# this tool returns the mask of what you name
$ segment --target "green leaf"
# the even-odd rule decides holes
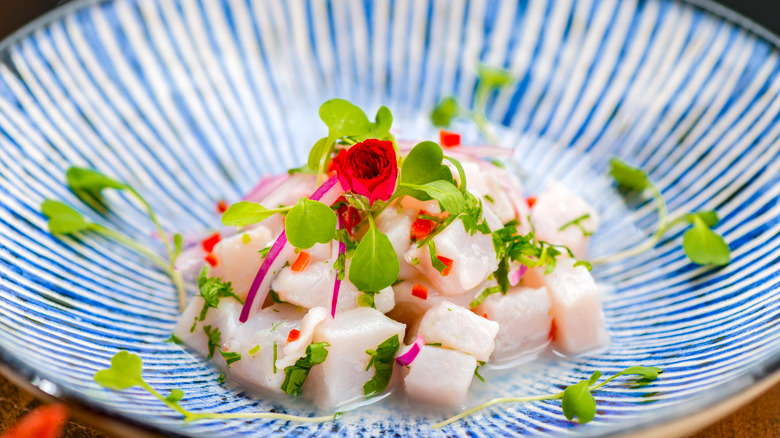
[[[392,125],[393,119],[391,111],[385,106],[381,106],[377,112],[374,124],[368,138],[383,139],[388,135]]]
[[[237,352],[227,352],[223,351],[219,348],[218,350],[223,358],[226,362],[228,369],[231,365],[231,364],[239,360],[241,360],[241,354]]]
[[[415,185],[409,184],[404,186],[424,192],[429,197],[439,202],[441,208],[443,212],[447,212],[454,216],[460,214],[465,208],[465,199],[462,192],[453,184],[449,182],[441,180],[437,180],[421,185]]]
[[[246,201],[240,201],[229,206],[227,210],[223,214],[221,220],[222,224],[226,226],[236,226],[240,227],[261,222],[279,211],[276,209],[270,210],[257,203]]]
[[[598,380],[602,375],[603,374],[599,371],[594,371],[588,381],[588,385],[591,386],[597,382]]]
[[[685,216],[685,220],[690,223],[693,224],[696,217],[702,220],[708,227],[712,227],[716,225],[719,221],[719,217],[715,211],[703,211],[691,213]]]
[[[306,349],[306,355],[296,361],[294,365],[285,368],[285,378],[281,386],[282,390],[289,395],[295,397],[299,396],[301,388],[312,367],[325,361],[328,354],[326,347],[331,346],[326,342],[309,344]]]
[[[463,169],[462,165],[458,160],[448,156],[444,156],[444,160],[445,159],[451,162],[456,169],[458,173],[460,182],[459,188],[465,195],[467,191],[467,181],[464,168]]]
[[[329,136],[334,139],[346,136],[354,136],[364,134],[370,131],[372,125],[365,114],[360,108],[345,100],[341,99],[332,99],[325,102],[320,106],[319,113],[320,117],[329,129]]]
[[[508,85],[515,81],[510,72],[505,69],[501,68],[484,65],[479,65],[478,70],[478,75],[481,85],[488,88],[500,88]]]
[[[441,147],[437,144],[429,141],[424,141],[415,146],[404,159],[401,168],[401,175],[400,182],[403,184],[413,184],[420,185],[439,180],[453,182],[452,173],[448,166],[441,164],[444,157]],[[432,199],[423,192],[408,189],[403,192],[423,201]]]
[[[695,263],[701,265],[711,265],[720,266],[727,265],[730,261],[730,249],[728,245],[721,236],[711,230],[699,216],[694,216],[693,221],[693,227],[685,232],[683,236],[683,248],[687,256]]]
[[[143,384],[142,372],[143,368],[143,363],[140,357],[127,351],[123,350],[117,353],[112,357],[110,368],[98,371],[94,376],[94,381],[101,386],[107,388],[115,390],[123,390],[135,386]]]
[[[81,190],[93,193],[98,193],[107,188],[119,189],[120,190],[127,188],[127,185],[92,169],[76,167],[70,167],[66,173],[66,179],[69,186],[73,191]]]
[[[173,236],[174,248],[174,252],[175,256],[178,256],[181,252],[182,251],[183,239],[182,235],[179,233],[175,233]]]
[[[81,214],[73,208],[66,204],[56,200],[47,199],[42,203],[41,208],[42,212],[49,220],[49,229],[52,234],[60,235],[65,234],[70,234],[86,230],[92,227],[91,223],[87,222]]]
[[[333,145],[335,138],[328,137],[324,137],[318,140],[312,147],[309,154],[306,167],[314,171],[311,173],[316,173],[319,168],[322,161],[328,153]]]
[[[450,96],[439,101],[432,111],[431,118],[433,124],[438,127],[446,127],[450,125],[453,119],[459,115],[460,109],[456,99],[454,97]]]
[[[207,359],[213,357],[215,350],[220,351],[221,334],[219,328],[216,327],[212,329],[212,325],[207,325],[202,328],[207,337],[208,341],[208,349],[209,353]]]
[[[652,381],[658,378],[658,376],[664,371],[660,368],[656,367],[633,366],[629,367],[618,373],[618,375],[638,375],[645,379]]]
[[[371,221],[371,226],[366,234],[358,244],[354,254],[348,274],[349,281],[359,290],[363,292],[377,292],[391,285],[398,277],[400,267],[396,253],[388,237],[377,229]]]
[[[367,382],[363,386],[365,396],[367,398],[380,393],[386,389],[392,376],[394,368],[395,355],[400,347],[400,343],[398,335],[394,335],[378,345],[376,350],[367,350],[366,353],[372,357],[369,364],[369,368],[373,365],[375,372],[373,377]]]
[[[204,300],[204,305],[200,313],[198,320],[203,321],[207,314],[209,308],[217,308],[221,299],[231,297],[243,304],[243,300],[234,293],[231,282],[223,282],[221,278],[213,277],[208,276],[208,267],[203,267],[197,278],[199,294]]]
[[[627,189],[635,191],[641,191],[648,187],[650,183],[646,174],[643,170],[631,166],[616,157],[610,158],[610,168],[609,172],[617,184]]]
[[[596,403],[589,386],[589,381],[584,380],[566,388],[563,394],[562,403],[563,413],[567,419],[572,420],[576,417],[580,423],[586,423],[590,421],[595,417],[596,411]]]
[[[177,403],[182,400],[184,396],[184,392],[180,389],[173,389],[170,393],[164,400],[169,403]]]
[[[297,248],[304,249],[310,248],[317,243],[326,243],[332,241],[336,231],[337,219],[336,214],[324,203],[305,198],[301,198],[289,212],[285,220],[285,229],[287,238],[291,245]]]

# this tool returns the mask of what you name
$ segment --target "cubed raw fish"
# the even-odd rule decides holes
[[[221,298],[217,308],[209,308],[203,321],[198,320],[205,303],[201,296],[196,295],[191,300],[181,315],[174,329],[174,334],[185,344],[203,356],[208,356],[208,337],[203,328],[209,326],[209,331],[220,330],[220,345],[233,337],[237,329],[241,324],[238,319],[243,305],[233,298]],[[214,356],[214,362],[224,366],[224,361],[216,350]]]
[[[331,305],[336,274],[332,261],[310,262],[302,272],[293,272],[290,267],[285,267],[272,282],[272,288],[279,296],[284,301],[308,308],[319,307],[330,309]],[[337,307],[337,313],[359,307],[358,298],[361,294],[348,280],[349,264],[348,262],[345,277],[340,286]],[[384,313],[389,311],[395,306],[393,288],[389,286],[374,296],[376,309]]]
[[[404,325],[392,320],[374,308],[359,308],[341,313],[334,319],[329,319],[318,326],[314,335],[313,342],[329,342],[327,359],[321,364],[313,367],[303,386],[302,393],[319,407],[325,409],[333,409],[365,400],[363,385],[373,377],[375,368],[366,369],[371,358],[365,351],[369,349],[376,349],[379,344],[396,335],[400,342],[404,337]],[[396,379],[396,371],[390,384]]]
[[[447,301],[445,301],[426,312],[419,324],[418,334],[422,335],[427,343],[440,343],[445,347],[471,354],[479,361],[488,361],[495,348],[495,339],[499,329],[499,324],[476,314],[466,308]]]
[[[583,266],[574,267],[575,260],[568,258],[559,258],[554,271],[546,275],[542,275],[537,271],[541,268],[533,269],[543,280],[547,287],[551,300],[551,312],[554,323],[553,337],[555,345],[561,352],[569,354],[576,354],[600,348],[606,346],[608,342],[608,335],[605,327],[604,318],[598,287],[590,272]]]
[[[400,267],[399,278],[409,278],[417,273],[417,271],[404,256],[411,246],[411,234],[412,224],[417,218],[418,210],[403,209],[388,207],[376,218],[376,223],[377,229],[386,235],[389,239],[395,251],[398,258]]]
[[[233,337],[223,345],[224,350],[241,353],[241,359],[231,364],[227,372],[230,377],[237,380],[255,390],[259,390],[263,392],[282,394],[281,385],[284,379],[284,370],[278,363],[289,359],[286,354],[287,348],[286,341],[292,329],[304,331],[301,327],[301,322],[304,314],[298,311],[295,306],[287,304],[275,304],[251,315],[246,322],[238,327]],[[274,344],[276,344],[277,367],[274,373]],[[248,352],[257,346],[261,347],[251,354]],[[300,338],[306,338],[306,334],[302,333]],[[308,338],[309,342],[312,336],[309,332]],[[292,357],[293,363],[298,357]],[[295,356],[300,352],[294,352]]]
[[[510,288],[505,296],[499,293],[488,296],[474,311],[478,314],[486,314],[487,318],[498,323],[500,328],[495,340],[496,347],[491,356],[491,363],[498,363],[512,361],[520,357],[533,354],[537,352],[549,343],[552,318],[550,313],[551,307],[551,301],[546,288],[534,289],[522,287]]]
[[[531,210],[531,221],[535,228],[537,239],[552,243],[567,246],[577,258],[581,259],[585,257],[589,238],[578,225],[570,225],[561,230],[566,224],[585,215],[589,215],[589,217],[578,222],[586,232],[593,233],[598,228],[599,220],[597,212],[586,202],[572,192],[559,182],[552,182],[537,198],[536,202]]]
[[[444,276],[432,266],[429,249],[426,245],[420,248],[413,246],[407,254],[408,259],[418,259],[419,263],[415,266],[435,287],[439,292],[445,295],[459,295],[476,287],[498,268],[498,264],[491,235],[478,232],[472,235],[465,231],[463,224],[460,219],[456,219],[453,223],[432,239],[435,245],[438,256],[452,260],[452,265],[449,274]]]
[[[474,356],[458,351],[432,346],[423,346],[415,359],[409,366],[408,374],[404,377],[404,385],[407,395],[411,398],[440,406],[456,407],[464,404],[477,364],[477,360]]]
[[[224,239],[215,245],[213,253],[217,260],[217,266],[210,271],[210,275],[220,277],[227,282],[231,282],[235,294],[244,299],[263,261],[263,256],[258,252],[271,244],[277,238],[270,228],[261,224],[245,231]],[[250,237],[248,242],[244,242],[244,233]],[[279,221],[279,219],[270,217],[268,221]]]

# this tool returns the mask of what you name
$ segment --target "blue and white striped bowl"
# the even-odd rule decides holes
[[[634,433],[676,419],[685,419],[777,376],[780,359],[780,204],[780,59],[777,39],[716,8],[661,0],[459,0],[339,1],[311,0],[119,0],[73,2],[25,28],[2,44],[0,70],[0,358],[7,373],[71,404],[81,413],[100,413],[124,435],[138,436],[140,430],[194,436],[373,436],[385,432],[406,436],[489,436],[518,434],[603,435]],[[140,207],[121,195],[109,196],[113,213],[103,218],[83,205],[64,187],[64,171],[70,164],[93,167],[132,183],[151,201],[167,228],[191,233],[217,225],[216,200],[235,200],[263,175],[299,165],[324,128],[316,118],[318,104],[332,96],[346,97],[374,111],[381,103],[391,107],[404,134],[432,135],[423,118],[439,98],[451,93],[468,102],[474,93],[476,65],[480,62],[509,68],[519,82],[490,98],[489,117],[507,126],[504,145],[517,147],[516,164],[527,175],[532,193],[550,178],[562,178],[598,207],[605,223],[593,241],[592,254],[601,256],[639,242],[654,227],[653,205],[639,199],[626,206],[603,176],[607,159],[614,154],[649,171],[676,212],[716,208],[724,220],[716,227],[733,249],[733,263],[719,270],[691,265],[681,251],[679,230],[650,253],[593,271],[605,288],[605,310],[613,343],[603,352],[565,360],[551,360],[472,384],[473,403],[491,397],[552,392],[600,370],[608,374],[633,364],[658,365],[666,371],[660,380],[637,391],[616,383],[597,394],[599,416],[587,426],[565,421],[557,401],[495,407],[439,432],[427,426],[446,417],[387,403],[347,415],[334,424],[302,425],[277,421],[209,421],[187,424],[143,391],[112,392],[95,386],[91,378],[121,348],[143,356],[148,383],[162,391],[183,388],[187,409],[240,413],[275,408],[308,415],[310,407],[256,399],[218,382],[219,372],[181,347],[166,342],[177,316],[175,294],[168,278],[135,253],[97,235],[60,239],[49,235],[38,206],[45,197],[66,200],[95,221],[117,227],[159,251]]]

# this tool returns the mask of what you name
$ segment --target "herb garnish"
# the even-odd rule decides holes
[[[113,189],[127,192],[142,205],[154,225],[167,253],[168,261],[164,260],[141,244],[121,233],[98,224],[89,222],[75,209],[62,202],[50,199],[44,200],[41,206],[42,213],[49,219],[49,231],[55,235],[63,235],[89,231],[93,231],[104,235],[132,248],[145,256],[155,263],[169,275],[177,291],[180,310],[183,310],[186,303],[186,292],[181,274],[175,268],[176,259],[181,252],[182,238],[178,233],[169,238],[151,207],[144,197],[130,185],[116,180],[94,170],[77,167],[70,167],[66,173],[66,178],[69,188],[83,201],[98,211],[105,211],[105,206],[101,192],[106,189]]]
[[[400,347],[400,343],[398,335],[396,334],[379,344],[376,350],[369,349],[365,351],[371,358],[367,366],[366,370],[368,370],[373,366],[375,370],[374,376],[368,381],[363,386],[365,396],[367,398],[380,393],[386,389],[392,376],[394,367],[395,355]]]
[[[581,222],[590,218],[590,214],[585,214],[578,217],[566,223],[558,229],[559,231],[563,231],[569,227],[572,226],[579,228],[584,237],[592,236],[593,232],[587,230],[581,223]]]
[[[124,390],[136,386],[144,389],[167,406],[181,414],[187,423],[194,421],[209,419],[223,420],[228,419],[258,419],[262,418],[275,419],[286,421],[310,422],[317,423],[331,421],[340,417],[342,413],[329,416],[313,417],[307,417],[268,412],[258,413],[232,413],[228,414],[201,412],[192,412],[182,407],[180,403],[184,398],[184,392],[179,389],[174,389],[165,397],[149,385],[143,378],[143,362],[139,356],[123,350],[112,356],[110,368],[98,371],[94,377],[94,381],[102,387],[117,391]]]
[[[209,354],[208,353],[207,358],[213,357],[215,350],[220,350],[221,334],[219,328],[215,327],[214,326],[213,330],[211,325],[207,325],[202,328],[207,337],[207,342]]]
[[[497,404],[562,399],[563,412],[567,419],[571,420],[576,417],[580,423],[587,423],[594,418],[596,411],[596,403],[592,393],[620,376],[636,375],[642,377],[637,383],[647,383],[657,379],[662,370],[656,367],[633,366],[627,368],[598,384],[596,382],[602,374],[598,371],[594,372],[590,379],[578,382],[557,393],[545,395],[521,397],[507,397],[497,398],[476,406],[437,424],[433,425],[434,428],[441,428],[484,409]]]
[[[312,367],[325,361],[328,354],[326,347],[330,346],[327,342],[311,343],[306,349],[305,356],[297,360],[294,365],[289,366],[285,368],[285,378],[281,386],[282,390],[289,395],[295,397],[299,396],[302,386]]]
[[[203,321],[207,314],[209,308],[217,308],[219,304],[220,299],[231,297],[243,304],[243,300],[234,293],[232,287],[231,282],[224,282],[219,278],[208,276],[208,268],[204,267],[200,272],[197,279],[199,294],[204,300],[204,305],[199,315],[198,321]]]
[[[231,364],[239,360],[241,360],[241,354],[237,352],[227,352],[221,350],[221,349],[217,351],[219,351],[221,355],[225,360],[228,367],[229,368]]]
[[[635,247],[601,258],[591,261],[595,264],[605,263],[637,255],[652,248],[659,243],[663,235],[676,225],[688,223],[694,226],[683,234],[683,248],[690,261],[700,265],[724,266],[730,262],[730,248],[723,238],[711,229],[719,221],[716,213],[712,211],[703,211],[681,214],[670,219],[668,216],[666,203],[661,192],[643,170],[629,165],[614,156],[610,161],[610,174],[618,185],[627,190],[640,193],[648,191],[655,201],[658,214],[658,224],[656,230],[646,241]]]

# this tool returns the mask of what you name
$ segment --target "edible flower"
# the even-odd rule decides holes
[[[385,201],[390,199],[396,188],[398,169],[396,154],[392,142],[373,139],[368,139],[347,149],[342,149],[333,161],[338,179],[343,190],[367,197],[370,205],[377,200]]]

